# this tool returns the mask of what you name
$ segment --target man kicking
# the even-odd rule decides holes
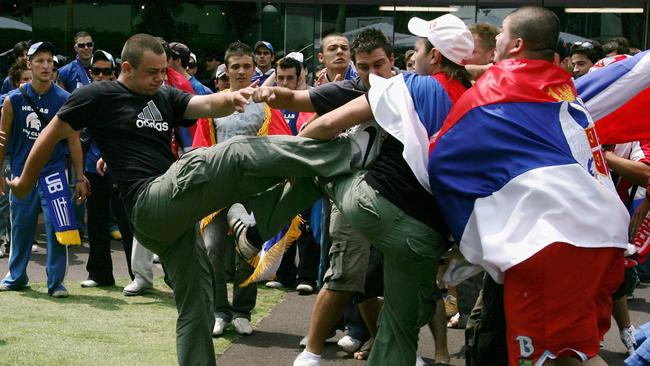
[[[349,172],[351,156],[360,149],[345,138],[325,143],[291,136],[275,136],[267,138],[239,137],[210,148],[194,150],[175,162],[171,150],[171,129],[177,126],[190,126],[198,117],[218,117],[242,111],[254,89],[248,88],[233,92],[199,96],[193,96],[173,88],[162,87],[167,61],[162,45],[152,36],[138,33],[127,40],[122,51],[122,71],[117,81],[95,83],[77,90],[64,105],[36,141],[21,175],[10,181],[9,186],[17,197],[25,197],[33,188],[40,172],[57,142],[85,126],[97,144],[116,182],[134,229],[134,236],[146,247],[159,255],[172,284],[178,312],[177,331],[177,356],[180,365],[215,365],[215,357],[212,339],[212,330],[214,325],[212,271],[205,249],[196,240],[195,224],[206,215],[261,191],[289,176],[332,176]]]

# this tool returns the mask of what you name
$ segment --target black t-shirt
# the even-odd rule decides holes
[[[117,185],[129,214],[140,190],[145,184],[164,173],[175,160],[171,150],[172,128],[178,126],[191,126],[195,120],[183,120],[183,115],[192,95],[174,88],[163,86],[154,95],[148,96],[135,94],[118,81],[104,81],[94,83],[76,90],[58,112],[58,117],[69,124],[76,130],[86,127],[99,148]]]
[[[376,190],[385,198],[412,217],[433,228],[442,234],[447,232],[446,224],[436,201],[432,195],[423,188],[406,162],[403,157],[404,145],[389,134],[382,144],[380,153],[375,161],[369,168],[364,178],[368,184]],[[315,110],[320,116],[345,104],[361,95],[365,95],[367,90],[359,78],[325,84],[310,90],[310,99]]]

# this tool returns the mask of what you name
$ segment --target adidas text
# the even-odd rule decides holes
[[[136,126],[139,128],[145,128],[143,127],[153,128],[160,132],[163,132],[168,130],[169,129],[168,124],[167,122],[163,122],[147,121],[139,119],[137,119],[136,122]]]

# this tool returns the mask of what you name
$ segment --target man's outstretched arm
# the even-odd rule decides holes
[[[373,118],[372,111],[365,95],[362,95],[342,106],[324,115],[317,118],[306,125],[299,134],[299,136],[322,140],[329,140],[348,128]]]
[[[255,92],[252,99],[256,102],[266,102],[271,108],[282,109],[298,112],[315,112],[308,90],[292,90],[282,87],[260,87]]]
[[[36,140],[28,156],[21,176],[15,178],[7,181],[9,187],[18,198],[23,198],[33,189],[35,185],[41,170],[48,160],[55,146],[59,141],[76,133],[76,131],[66,122],[55,116],[49,124],[45,127]]]
[[[194,119],[208,117],[221,117],[229,115],[235,112],[243,112],[245,107],[248,103],[249,98],[251,97],[255,89],[254,87],[247,87],[234,92],[225,92],[199,96],[193,96],[190,100],[183,116],[184,119]]]

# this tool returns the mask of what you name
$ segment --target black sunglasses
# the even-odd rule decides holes
[[[195,63],[189,63],[188,66],[188,68],[193,68],[197,67],[197,64]]]
[[[102,74],[106,76],[108,76],[112,75],[113,71],[113,69],[111,68],[101,68],[93,67],[92,69],[91,67],[91,72],[93,75],[97,75]]]
[[[94,42],[87,42],[85,43],[78,43],[75,45],[79,48],[92,48],[94,46]]]

